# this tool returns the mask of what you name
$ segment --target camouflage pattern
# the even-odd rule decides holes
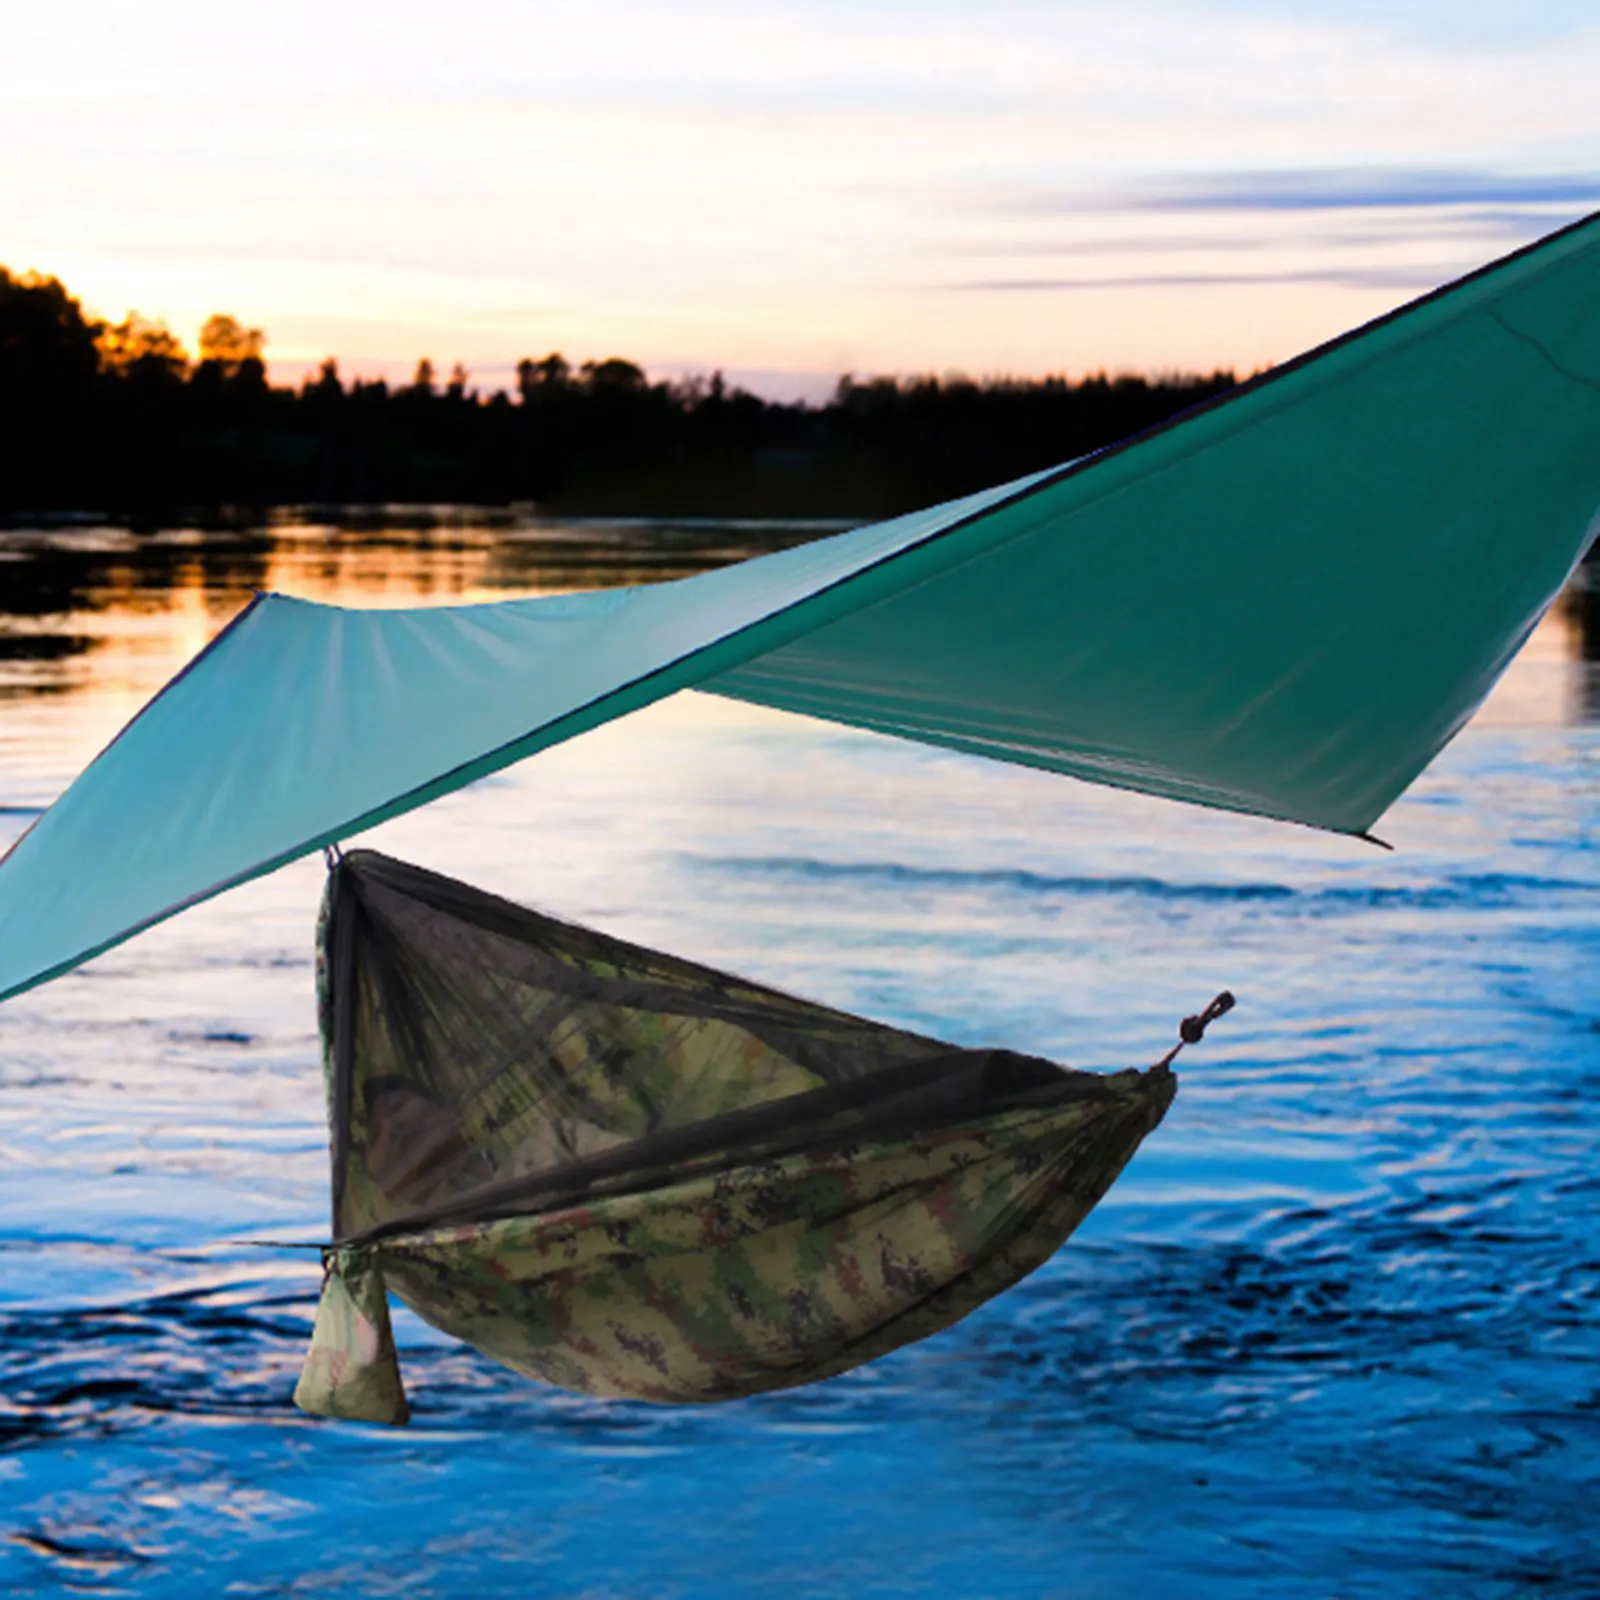
[[[317,993],[330,1126],[346,1129],[346,1156],[336,1176],[335,1234],[344,1240],[498,1182],[633,1143],[641,1138],[818,1089],[829,1080],[803,1061],[807,1054],[859,1058],[861,1072],[948,1055],[950,1046],[718,973],[714,1001],[735,1010],[741,1021],[621,1002],[617,994],[644,984],[683,1003],[704,999],[703,969],[569,926],[537,949],[538,965],[528,974],[528,954],[511,941],[438,915],[404,922],[411,960],[406,977],[418,1010],[433,1019],[462,1006],[460,994],[428,995],[434,975],[462,965],[500,975],[492,995],[500,1029],[518,1042],[515,1067],[470,1083],[462,1053],[418,1051],[416,1034],[388,1027],[395,1004],[371,968],[357,968],[346,996],[359,1046],[350,1084],[341,1093],[334,1055],[334,992],[327,940],[338,879],[330,876],[317,927]],[[364,905],[377,915],[391,908],[386,886],[363,880]],[[374,852],[352,852],[345,873],[373,859]],[[760,1012],[764,1033],[749,1026],[751,1012]],[[572,992],[586,981],[592,994]]]
[[[316,1316],[311,1347],[294,1394],[295,1405],[309,1413],[403,1425],[410,1419],[392,1336],[386,1292],[379,1262],[370,1254],[333,1248],[326,1252],[324,1288]]]
[[[424,1319],[528,1377],[593,1394],[678,1403],[722,1400],[827,1378],[948,1326],[1046,1261],[1099,1200],[1171,1101],[1177,1081],[1165,1066],[1101,1078],[1102,1092],[1043,1107],[1015,1110],[916,1137],[816,1151],[684,1177],[682,1181],[555,1212],[398,1234],[359,1248],[329,1251],[327,1283],[298,1404],[325,1414],[395,1423],[406,1419],[380,1286],[385,1284]]]

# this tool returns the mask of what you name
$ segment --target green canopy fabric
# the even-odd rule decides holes
[[[1470,716],[1521,645],[1590,541],[1600,506],[1600,217],[1593,217],[1125,445],[980,495],[675,584],[473,606],[369,612],[262,595],[140,713],[0,864],[0,998],[40,984],[184,907],[686,686],[1146,792],[1353,833],[1364,832]]]

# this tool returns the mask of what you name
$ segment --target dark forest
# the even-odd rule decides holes
[[[631,361],[616,358],[571,365],[558,354],[519,362],[515,392],[478,393],[460,366],[441,381],[425,360],[409,385],[343,380],[332,359],[297,389],[270,385],[262,357],[264,336],[224,315],[209,319],[195,357],[162,325],[131,315],[118,325],[94,320],[58,280],[0,270],[0,516],[84,511],[151,524],[170,517],[290,505],[381,504],[530,504],[557,514],[870,517],[934,503],[1079,456],[1146,428],[1232,387],[1232,373],[1161,378],[1095,376],[1084,379],[844,378],[825,406],[774,403],[710,378],[654,383]]]

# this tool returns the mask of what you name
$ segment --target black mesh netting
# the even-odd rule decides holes
[[[1105,1079],[1004,1050],[969,1050],[851,1016],[718,971],[552,919],[465,885],[369,851],[347,854],[330,875],[323,932],[322,1021],[329,1052],[335,1233],[340,1239],[367,1238],[444,1221],[481,1220],[650,1187],[675,1177],[844,1141],[891,1139],[1006,1109],[1104,1093]]]

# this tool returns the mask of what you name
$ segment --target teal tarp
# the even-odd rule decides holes
[[[261,596],[127,727],[0,865],[0,996],[33,986],[183,907],[686,686],[1162,795],[1354,833],[1365,831],[1472,713],[1526,637],[1588,543],[1600,504],[1600,217],[1592,218],[1272,374],[1174,424],[1096,456],[959,502],[672,584],[475,606],[367,612]]]

